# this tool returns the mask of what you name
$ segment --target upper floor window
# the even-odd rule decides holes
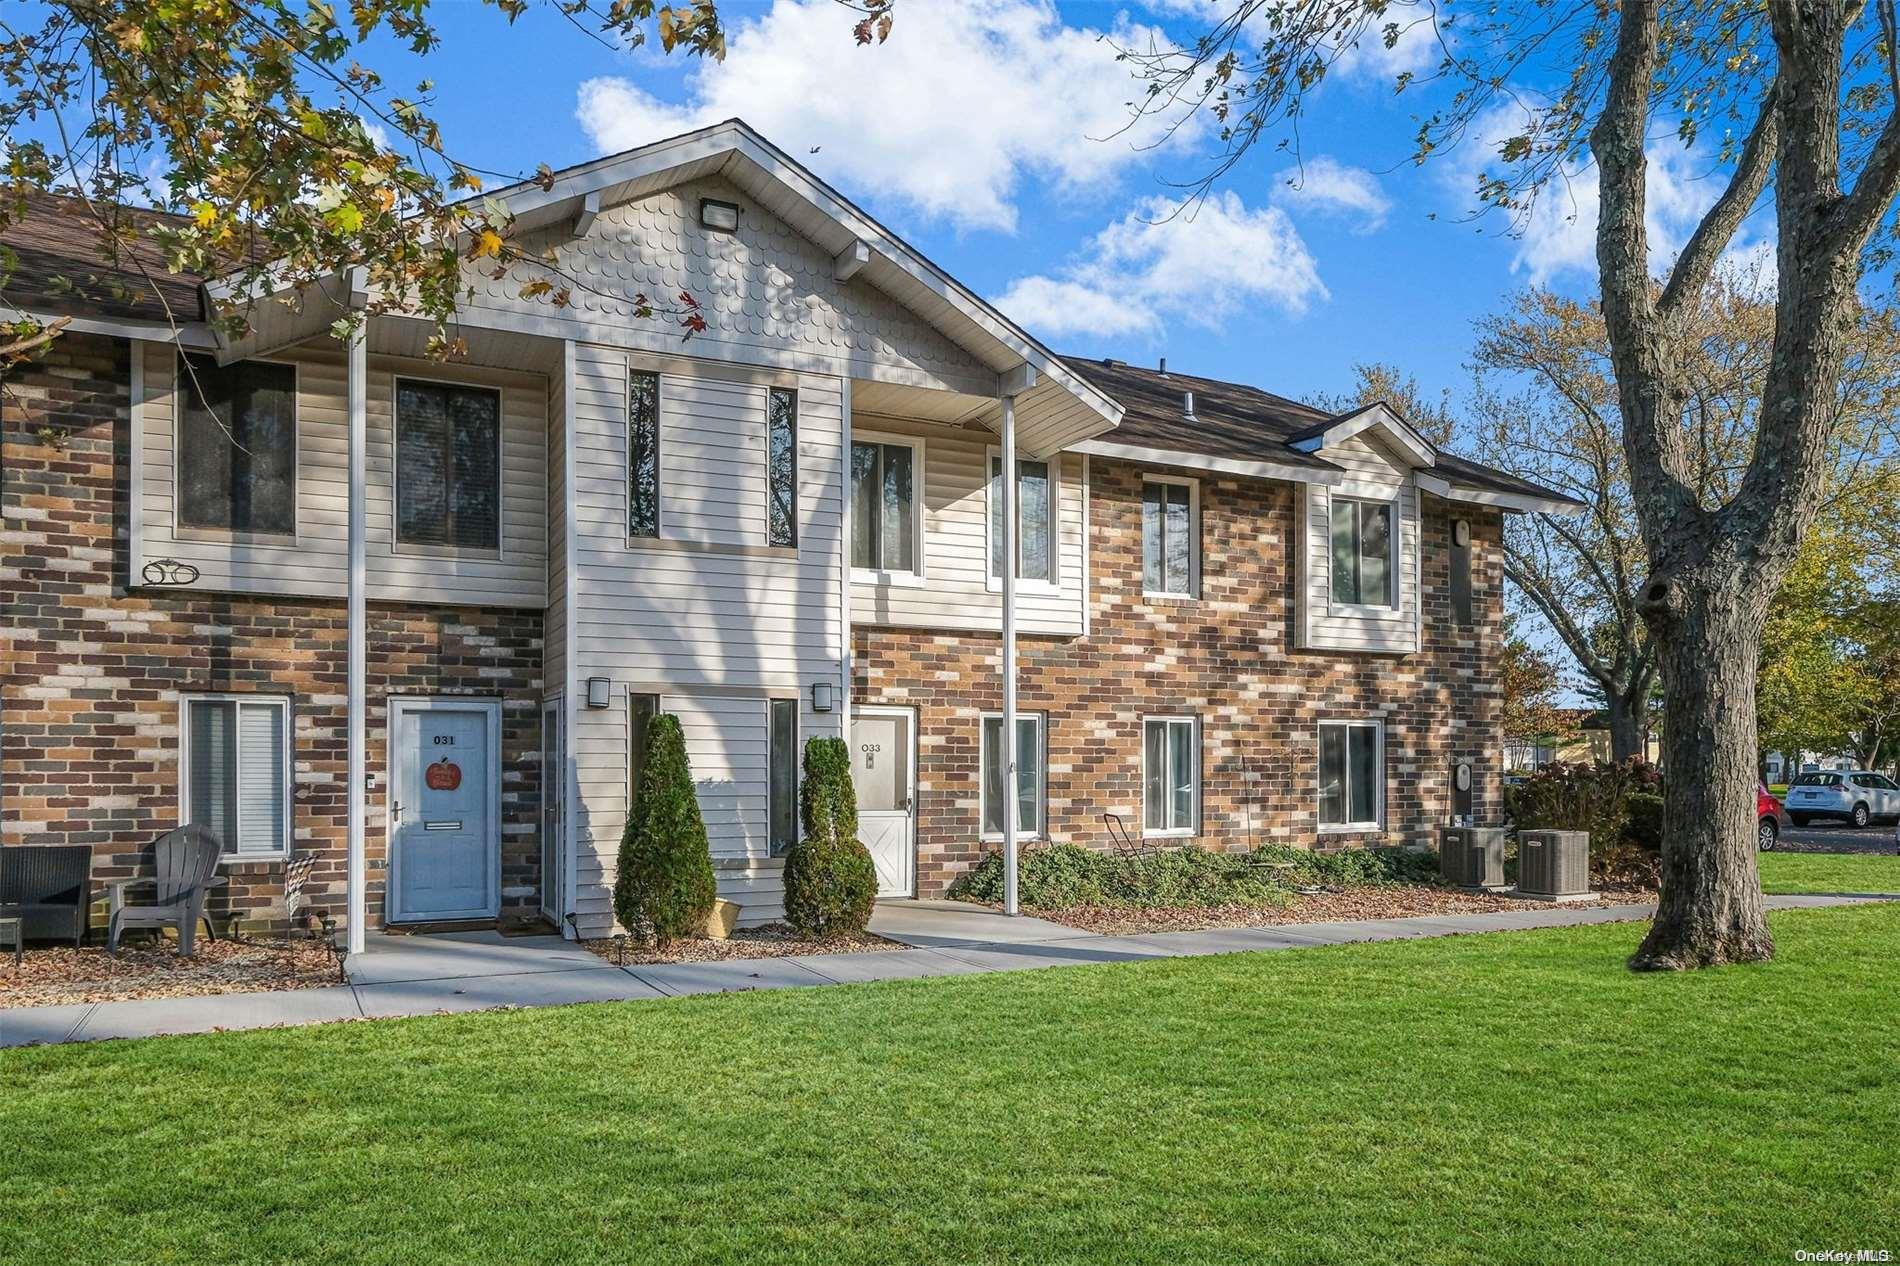
[[[1395,564],[1394,504],[1334,496],[1331,501],[1331,595],[1335,604],[1392,607],[1397,605],[1395,590],[1396,569]]]
[[[184,727],[181,772],[185,820],[205,826],[221,842],[224,854],[239,856],[278,856],[286,852],[289,833],[289,700],[280,696],[186,696],[183,701]]]
[[[399,379],[396,384],[396,513],[398,543],[481,550],[500,549],[501,397],[496,389]]]
[[[182,406],[177,441],[177,523],[182,527],[289,536],[295,534],[297,445],[295,411],[296,371],[291,365],[247,361],[221,367],[210,357],[181,356],[178,368]]]
[[[768,390],[767,431],[767,544],[773,546],[791,547],[797,544],[797,392],[777,387]]]
[[[857,569],[884,572],[913,573],[917,571],[916,494],[916,450],[908,444],[854,440],[851,449],[851,565]]]
[[[1195,486],[1187,481],[1148,479],[1143,484],[1143,590],[1149,595],[1192,596],[1195,591],[1198,567],[1198,546],[1195,519]]]
[[[659,477],[660,463],[659,432],[659,374],[634,370],[629,379],[628,447],[628,532],[631,537],[659,537],[660,511]]]
[[[1052,472],[1048,461],[1017,459],[1017,578],[1050,583],[1053,579]],[[988,506],[990,574],[991,580],[1001,580],[1004,549],[1001,509],[1002,495],[1002,462],[999,454],[990,454]]]

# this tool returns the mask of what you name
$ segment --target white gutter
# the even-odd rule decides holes
[[[1418,488],[1444,500],[1488,506],[1514,512],[1551,514],[1566,517],[1575,517],[1584,514],[1586,507],[1565,499],[1540,497],[1533,495],[1486,490],[1452,484],[1442,476],[1419,473],[1417,477]]]
[[[173,344],[195,350],[216,351],[220,343],[207,324],[195,321],[174,325],[166,322],[126,318],[94,318],[16,308],[15,313],[43,324],[64,319],[67,332]]]

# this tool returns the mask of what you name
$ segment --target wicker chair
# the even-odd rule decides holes
[[[77,948],[86,934],[93,895],[91,880],[92,848],[88,845],[25,845],[0,848],[0,918],[21,919],[20,938],[71,938]]]
[[[154,874],[148,877],[114,880],[108,887],[110,902],[108,951],[116,954],[123,929],[175,927],[181,956],[189,956],[194,952],[196,925],[202,919],[212,940],[217,938],[204,908],[209,889],[225,884],[226,878],[216,873],[223,847],[214,835],[202,825],[192,824],[162,834],[150,845]],[[135,904],[127,897],[127,890],[142,887],[154,889],[154,895]]]

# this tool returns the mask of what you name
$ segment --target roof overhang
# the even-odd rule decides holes
[[[1418,488],[1444,500],[1487,506],[1508,511],[1575,517],[1583,513],[1586,507],[1572,500],[1555,496],[1542,497],[1524,493],[1507,492],[1457,484],[1442,476],[1420,472],[1416,477]]]
[[[1373,429],[1415,467],[1430,467],[1436,463],[1436,450],[1429,442],[1383,402],[1376,402],[1349,414],[1345,414],[1291,441],[1291,446],[1300,451],[1316,454]]]
[[[1196,470],[1242,477],[1270,479],[1335,487],[1345,481],[1345,471],[1333,467],[1318,468],[1298,463],[1219,456],[1123,443],[1108,439],[1093,439],[1073,445],[1071,450],[1085,454],[1149,465]]]
[[[219,344],[209,325],[196,321],[173,323],[131,318],[90,317],[28,309],[14,309],[22,316],[46,325],[63,321],[63,329],[71,332],[137,340],[173,343],[185,349],[214,351]]]
[[[1123,406],[1067,366],[1049,349],[741,121],[734,119],[561,170],[547,182],[525,181],[487,194],[508,208],[517,232],[586,225],[602,208],[643,198],[675,185],[712,176],[720,176],[834,258],[833,277],[873,285],[967,351],[995,375],[995,395],[1014,394],[1018,444],[1028,454],[1043,456],[1112,430],[1122,418]],[[209,283],[207,293],[218,301],[250,298],[279,302],[280,284],[272,280],[247,290],[227,281]],[[329,323],[309,317],[280,319],[281,331],[246,342],[258,347],[312,335]]]

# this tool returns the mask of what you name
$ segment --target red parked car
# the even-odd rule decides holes
[[[1781,817],[1784,811],[1782,803],[1768,791],[1765,785],[1758,783],[1757,800],[1758,828],[1758,848],[1763,851],[1774,849],[1778,841]]]

